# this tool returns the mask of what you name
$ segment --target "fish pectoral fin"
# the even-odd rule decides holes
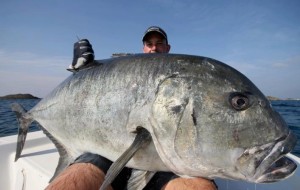
[[[30,118],[30,119],[25,118],[24,115],[26,114],[26,110],[19,104],[18,103],[14,103],[11,105],[12,111],[16,112],[16,116],[20,126],[19,125],[18,133],[18,137],[16,150],[15,161],[17,161],[20,157],[25,143],[28,130],[29,127],[33,120],[33,119]]]
[[[133,169],[129,180],[128,179],[127,190],[142,190],[148,183],[152,178],[156,172],[147,171],[141,170]]]
[[[129,160],[133,157],[137,150],[138,150],[144,145],[150,142],[151,142],[151,136],[149,132],[144,128],[137,128],[137,133],[135,138],[133,142],[129,148],[113,163],[107,172],[105,179],[100,189],[101,190],[106,190],[106,189],[112,182],[125,166]]]

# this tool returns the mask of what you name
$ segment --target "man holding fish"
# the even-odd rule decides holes
[[[66,169],[56,178],[50,184],[46,189],[49,190],[58,190],[62,189],[66,190],[81,189],[98,189],[104,183],[106,172],[112,164],[110,160],[98,155],[90,153],[85,153],[77,158],[73,164]],[[198,189],[205,190],[215,190],[217,189],[213,181],[202,178],[182,178],[170,172],[157,172],[144,188],[149,190],[153,189],[172,190],[194,190]],[[155,26],[151,26],[146,30],[142,39],[143,43],[143,53],[169,53],[171,47],[168,41],[167,34],[162,28]],[[87,39],[82,39],[74,44],[74,56],[72,64],[68,68],[69,71],[75,72],[86,66],[94,61],[94,52],[90,43]],[[131,173],[131,169],[128,168],[124,168],[108,189],[110,190],[115,189],[123,189],[126,185]]]

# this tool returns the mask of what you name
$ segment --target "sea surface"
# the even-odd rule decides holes
[[[19,99],[17,100],[0,100],[0,137],[11,135],[14,135],[18,133],[18,123],[16,119],[15,113],[11,111],[11,104],[15,102],[19,103],[27,110],[31,109],[35,105],[41,100],[37,99],[27,99],[23,100]],[[282,101],[271,101],[273,108],[280,113],[287,123],[290,129],[294,131],[298,138],[297,145],[292,153],[300,157],[300,101],[288,100]],[[35,131],[39,130],[37,123],[32,123],[28,131]]]

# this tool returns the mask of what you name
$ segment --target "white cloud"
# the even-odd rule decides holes
[[[244,61],[236,60],[231,57],[227,60],[225,62],[242,73],[252,81],[265,95],[269,95],[276,96],[282,98],[300,98],[300,88],[299,84],[300,78],[300,56],[295,56],[285,59],[277,60],[275,61],[270,59],[266,60],[260,59],[262,60],[255,59],[248,62]]]
[[[66,65],[66,63],[70,62],[72,58],[68,57],[57,56],[49,57],[45,57],[29,52],[11,52],[0,49],[0,66],[3,68],[10,66],[18,67],[19,66],[26,66],[30,67],[31,66],[47,68],[56,67],[62,67]]]
[[[64,69],[70,64],[71,59],[66,57],[44,57],[28,52],[9,52],[2,49],[0,52],[0,74],[1,78],[0,83],[0,96],[9,94],[20,93],[31,93],[36,96],[43,97],[47,94],[70,74],[69,72]]]
[[[299,70],[300,68],[300,56],[297,55],[297,56],[287,58],[287,59],[280,60],[272,64],[271,63],[272,67],[278,68],[289,67],[293,69],[297,69],[297,66]],[[300,70],[299,71],[300,73]]]

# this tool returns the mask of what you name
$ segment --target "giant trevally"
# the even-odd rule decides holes
[[[292,174],[296,168],[296,164],[284,156],[295,147],[296,138],[288,128],[284,120],[271,106],[269,101],[253,83],[241,73],[226,64],[210,58],[197,56],[173,54],[142,54],[96,61],[71,75],[35,106],[27,112],[15,103],[12,108],[17,114],[20,124],[16,160],[20,157],[29,124],[33,121],[37,121],[46,134],[54,143],[59,151],[60,157],[55,176],[84,152],[96,153],[112,161],[123,162],[127,167],[147,171],[171,171],[180,176],[186,177],[227,178],[259,183],[273,182],[286,178]],[[135,153],[130,154],[126,161],[122,161],[124,152],[130,150],[139,128],[148,132],[152,139],[150,143],[145,143],[138,147]]]

